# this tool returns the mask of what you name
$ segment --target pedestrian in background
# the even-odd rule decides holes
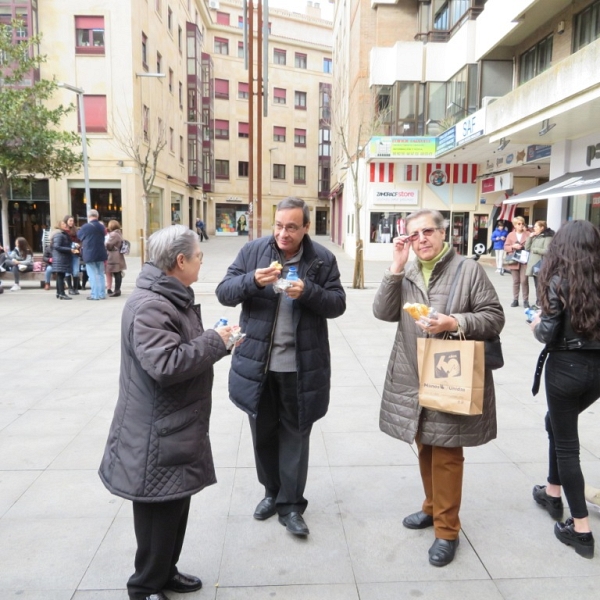
[[[504,274],[504,267],[503,263],[504,255],[504,247],[506,239],[508,233],[504,226],[504,222],[500,220],[497,224],[496,228],[493,232],[491,238],[495,254],[496,266],[496,272],[503,276]]]
[[[536,306],[538,303],[539,296],[538,283],[538,275],[541,262],[546,253],[550,243],[555,233],[552,229],[547,227],[546,221],[539,220],[534,223],[533,231],[529,236],[525,244],[525,248],[529,253],[526,271],[526,275],[533,278],[536,295]]]
[[[121,288],[123,273],[127,268],[125,256],[121,251],[123,243],[123,237],[120,223],[116,220],[110,220],[107,228],[109,233],[105,243],[108,252],[107,269],[107,282],[108,284],[107,295],[111,297],[117,297],[121,295]],[[114,277],[114,290],[110,288]]]
[[[510,307],[519,307],[519,292],[521,292],[524,308],[530,308],[529,299],[529,285],[527,275],[527,264],[514,261],[507,265],[507,269],[511,271],[513,282],[513,300]],[[525,245],[530,234],[527,229],[525,219],[522,217],[518,216],[513,219],[513,231],[508,234],[505,242],[504,249],[507,254],[513,253],[516,251],[525,249]]]
[[[434,566],[442,567],[452,562],[459,544],[460,518],[464,464],[463,447],[483,445],[496,437],[497,430],[494,381],[491,370],[485,370],[483,414],[463,416],[423,408],[419,404],[419,377],[417,361],[417,338],[429,335],[442,337],[448,334],[460,334],[471,340],[485,340],[498,336],[504,325],[505,317],[495,289],[480,264],[462,257],[444,241],[446,226],[443,216],[437,210],[421,209],[406,217],[406,235],[393,238],[393,262],[386,272],[374,299],[373,311],[376,318],[398,324],[383,390],[380,415],[380,428],[385,433],[410,444],[416,441],[420,471],[425,495],[421,510],[404,518],[403,525],[410,529],[434,528],[435,540],[429,551],[429,562]],[[425,304],[439,313],[418,323],[402,308],[406,302]],[[417,259],[408,263],[411,248]],[[454,292],[450,300],[450,290],[454,287]]]
[[[14,250],[9,252],[3,251],[0,254],[0,271],[3,272],[10,270],[13,274],[14,284],[9,291],[18,291],[21,289],[20,284],[20,277],[21,273],[33,271],[33,252],[27,241],[24,237],[17,237],[15,241],[15,246]]]
[[[127,300],[122,317],[121,361],[118,399],[99,474],[110,493],[133,501],[134,526],[137,543],[134,572],[127,584],[129,599],[168,600],[163,589],[184,593],[198,590],[203,586],[200,578],[179,572],[177,566],[185,537],[191,496],[216,482],[209,435],[209,423],[212,399],[213,365],[227,354],[226,344],[231,334],[231,327],[204,330],[198,305],[194,305],[194,293],[190,286],[197,281],[202,259],[198,238],[192,230],[177,224],[154,232],[147,241],[151,261],[143,265],[133,293]]]
[[[573,547],[578,554],[586,558],[594,558],[594,540],[589,521],[585,495],[585,484],[580,463],[579,421],[583,412],[600,397],[600,302],[600,230],[588,221],[576,220],[565,223],[556,233],[548,247],[539,277],[539,304],[542,313],[530,324],[537,340],[546,344],[538,365],[533,391],[535,396],[539,386],[539,379],[546,355],[545,386],[548,410],[545,421],[549,440],[549,462],[547,486],[536,485],[533,490],[533,499],[557,521],[554,527],[555,536],[565,544]],[[562,523],[563,509],[560,489],[564,489],[571,516]]]
[[[219,301],[226,306],[242,305],[240,328],[247,336],[233,356],[229,380],[229,392],[232,402],[248,413],[253,442],[258,480],[264,486],[265,496],[255,508],[254,518],[264,520],[278,514],[279,521],[290,533],[300,536],[309,535],[309,530],[302,516],[308,503],[304,497],[308,468],[310,434],[313,423],[326,414],[329,402],[331,372],[327,320],[342,315],[347,306],[335,255],[308,237],[310,222],[309,207],[302,199],[290,197],[279,202],[275,214],[274,235],[257,239],[244,245],[216,291]],[[297,268],[298,277],[283,294],[275,293],[273,285],[282,275],[286,275],[291,267]]]
[[[108,255],[105,245],[105,227],[98,219],[99,215],[96,210],[88,210],[88,222],[80,228],[78,235],[82,243],[82,258],[86,265],[86,270],[89,278],[91,290],[88,300],[101,300],[106,298],[106,293],[104,271],[104,263],[107,259]]]
[[[64,220],[59,222],[58,226],[58,230],[52,237],[51,243],[52,251],[52,271],[56,277],[56,297],[60,300],[71,300],[72,298],[65,293],[65,279],[66,273],[70,271],[72,267],[72,245],[70,232],[70,228]]]
[[[67,272],[65,276],[65,280],[69,289],[68,292],[71,295],[79,295],[79,291],[80,286],[79,282],[80,260],[80,247],[81,241],[78,236],[78,229],[75,224],[74,216],[68,215],[63,219],[68,227],[72,246],[71,267]]]

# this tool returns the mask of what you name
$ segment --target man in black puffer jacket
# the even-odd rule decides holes
[[[333,254],[319,244],[312,242],[307,234],[310,223],[309,207],[300,198],[286,198],[279,203],[275,217],[274,235],[250,242],[244,246],[217,289],[217,298],[226,306],[242,305],[240,325],[247,338],[234,352],[229,379],[229,393],[233,402],[249,414],[258,478],[265,488],[265,497],[257,506],[253,517],[262,521],[278,513],[280,522],[293,534],[304,536],[310,533],[302,516],[308,502],[303,496],[307,478],[310,432],[314,422],[325,415],[328,410],[331,374],[327,319],[342,316],[347,305],[336,260]],[[296,267],[299,277],[281,294],[276,293],[272,284],[288,273],[290,266]]]

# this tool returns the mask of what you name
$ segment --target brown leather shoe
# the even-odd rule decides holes
[[[49,283],[45,283],[44,286],[44,290],[48,291],[49,290],[51,289]]]

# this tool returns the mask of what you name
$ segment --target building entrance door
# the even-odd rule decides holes
[[[328,210],[320,210],[316,209],[315,235],[327,235],[327,226]]]

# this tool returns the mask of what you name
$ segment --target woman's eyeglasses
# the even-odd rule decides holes
[[[405,239],[410,242],[413,242],[418,240],[421,234],[425,237],[429,237],[433,235],[433,233],[440,228],[426,228],[419,231],[416,231],[410,234],[405,236]]]

